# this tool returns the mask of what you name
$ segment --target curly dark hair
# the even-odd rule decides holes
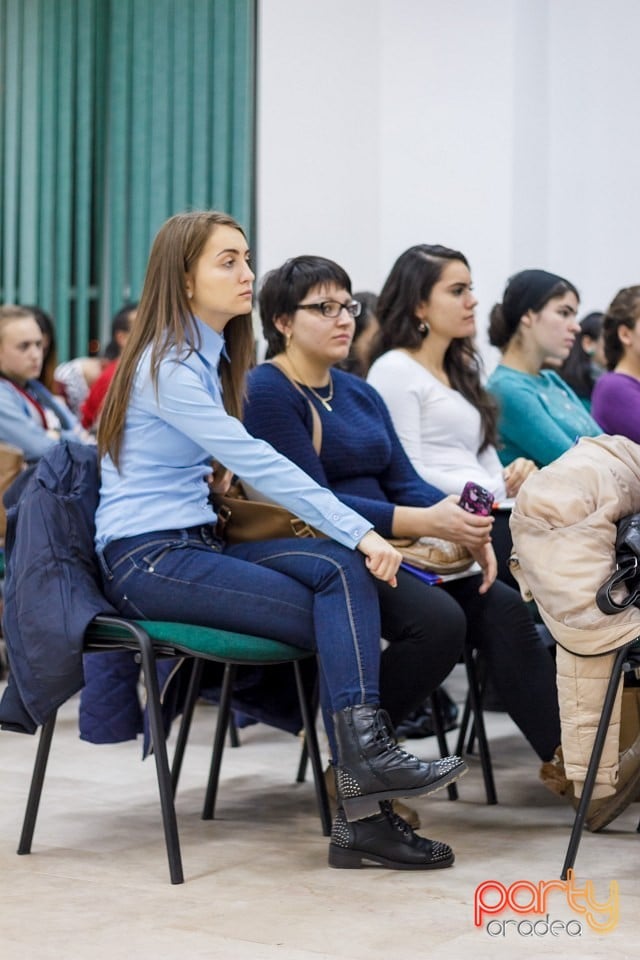
[[[640,317],[640,286],[636,285],[621,289],[616,295],[607,309],[603,322],[603,332],[604,350],[608,370],[613,370],[623,357],[624,347],[619,338],[619,327],[624,326],[632,330]]]
[[[372,361],[390,349],[401,348],[417,351],[428,332],[422,329],[416,314],[419,305],[429,300],[433,288],[440,278],[448,262],[458,261],[469,267],[467,259],[461,252],[439,245],[420,244],[407,249],[395,262],[384,284],[379,297],[377,314],[380,327],[372,348]],[[481,417],[482,431],[481,452],[488,446],[497,446],[497,405],[482,383],[482,361],[471,337],[452,339],[444,358],[444,368],[452,387],[477,409]]]

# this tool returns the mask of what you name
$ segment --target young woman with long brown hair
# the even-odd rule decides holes
[[[126,616],[175,620],[258,634],[318,650],[323,712],[336,768],[340,804],[330,843],[330,864],[341,867],[361,866],[366,858],[396,869],[426,869],[451,865],[454,853],[446,845],[419,837],[391,811],[391,797],[430,793],[460,776],[467,768],[457,757],[426,764],[398,748],[379,700],[380,623],[374,577],[394,585],[400,557],[363,517],[343,504],[267,444],[250,436],[240,422],[245,374],[254,351],[250,317],[253,279],[246,236],[232,217],[212,211],[174,215],[161,228],[153,244],[136,321],[105,402],[97,437],[102,460],[102,482],[96,520],[96,544],[107,598]],[[229,483],[229,471],[321,530],[330,539],[276,540],[228,546],[217,538],[205,480],[214,460],[214,482],[222,491]]]

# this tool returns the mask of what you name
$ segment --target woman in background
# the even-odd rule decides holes
[[[53,445],[61,439],[84,441],[87,437],[75,418],[63,403],[59,402],[39,380],[44,357],[44,338],[40,327],[31,311],[21,306],[5,305],[0,307],[0,440],[22,450],[25,460],[31,462],[39,459]]]
[[[371,347],[379,328],[377,317],[377,307],[378,297],[370,291],[362,291],[354,293],[354,298],[361,306],[359,315],[354,318],[355,324],[355,330],[349,354],[345,361],[339,362],[338,367],[363,378],[366,377],[371,363]]]
[[[560,276],[538,269],[527,269],[516,274],[508,281],[501,303],[495,305],[490,316],[489,340],[503,352],[501,360],[486,384],[497,401],[499,409],[498,427],[500,459],[506,466],[521,456],[534,461],[539,467],[550,463],[571,447],[580,436],[596,436],[602,432],[574,392],[555,370],[542,369],[547,359],[565,361],[579,331],[576,317],[580,298],[575,286]]]
[[[604,314],[600,312],[591,312],[579,321],[580,331],[567,358],[557,369],[559,374],[571,387],[582,402],[588,412],[591,412],[591,400],[595,383],[602,374],[606,366],[602,328]]]
[[[609,306],[603,320],[604,349],[608,373],[604,373],[594,387],[592,407],[593,416],[605,432],[625,436],[640,444],[640,322],[640,285],[620,289]]]
[[[21,305],[32,314],[41,330],[43,338],[43,360],[41,372],[38,379],[51,393],[56,393],[54,372],[57,364],[57,354],[54,318],[37,305]]]
[[[104,352],[104,357],[107,362],[100,375],[91,386],[80,408],[80,415],[82,424],[85,429],[95,431],[106,393],[113,378],[123,350],[128,340],[132,324],[135,320],[138,303],[130,302],[123,305],[113,318],[111,325],[111,339]]]

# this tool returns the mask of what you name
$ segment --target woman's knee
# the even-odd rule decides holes
[[[433,650],[440,648],[449,650],[455,661],[461,652],[467,630],[467,620],[464,611],[458,602],[437,586],[430,586],[400,577],[398,588],[393,590],[385,584],[378,585],[384,637],[390,641],[412,639],[427,645]]]

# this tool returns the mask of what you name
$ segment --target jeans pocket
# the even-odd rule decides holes
[[[140,548],[131,558],[132,564],[138,569],[148,573],[155,573],[163,558],[175,550],[184,549],[188,544],[186,540],[176,540],[174,541],[165,541],[155,544],[148,544]]]

